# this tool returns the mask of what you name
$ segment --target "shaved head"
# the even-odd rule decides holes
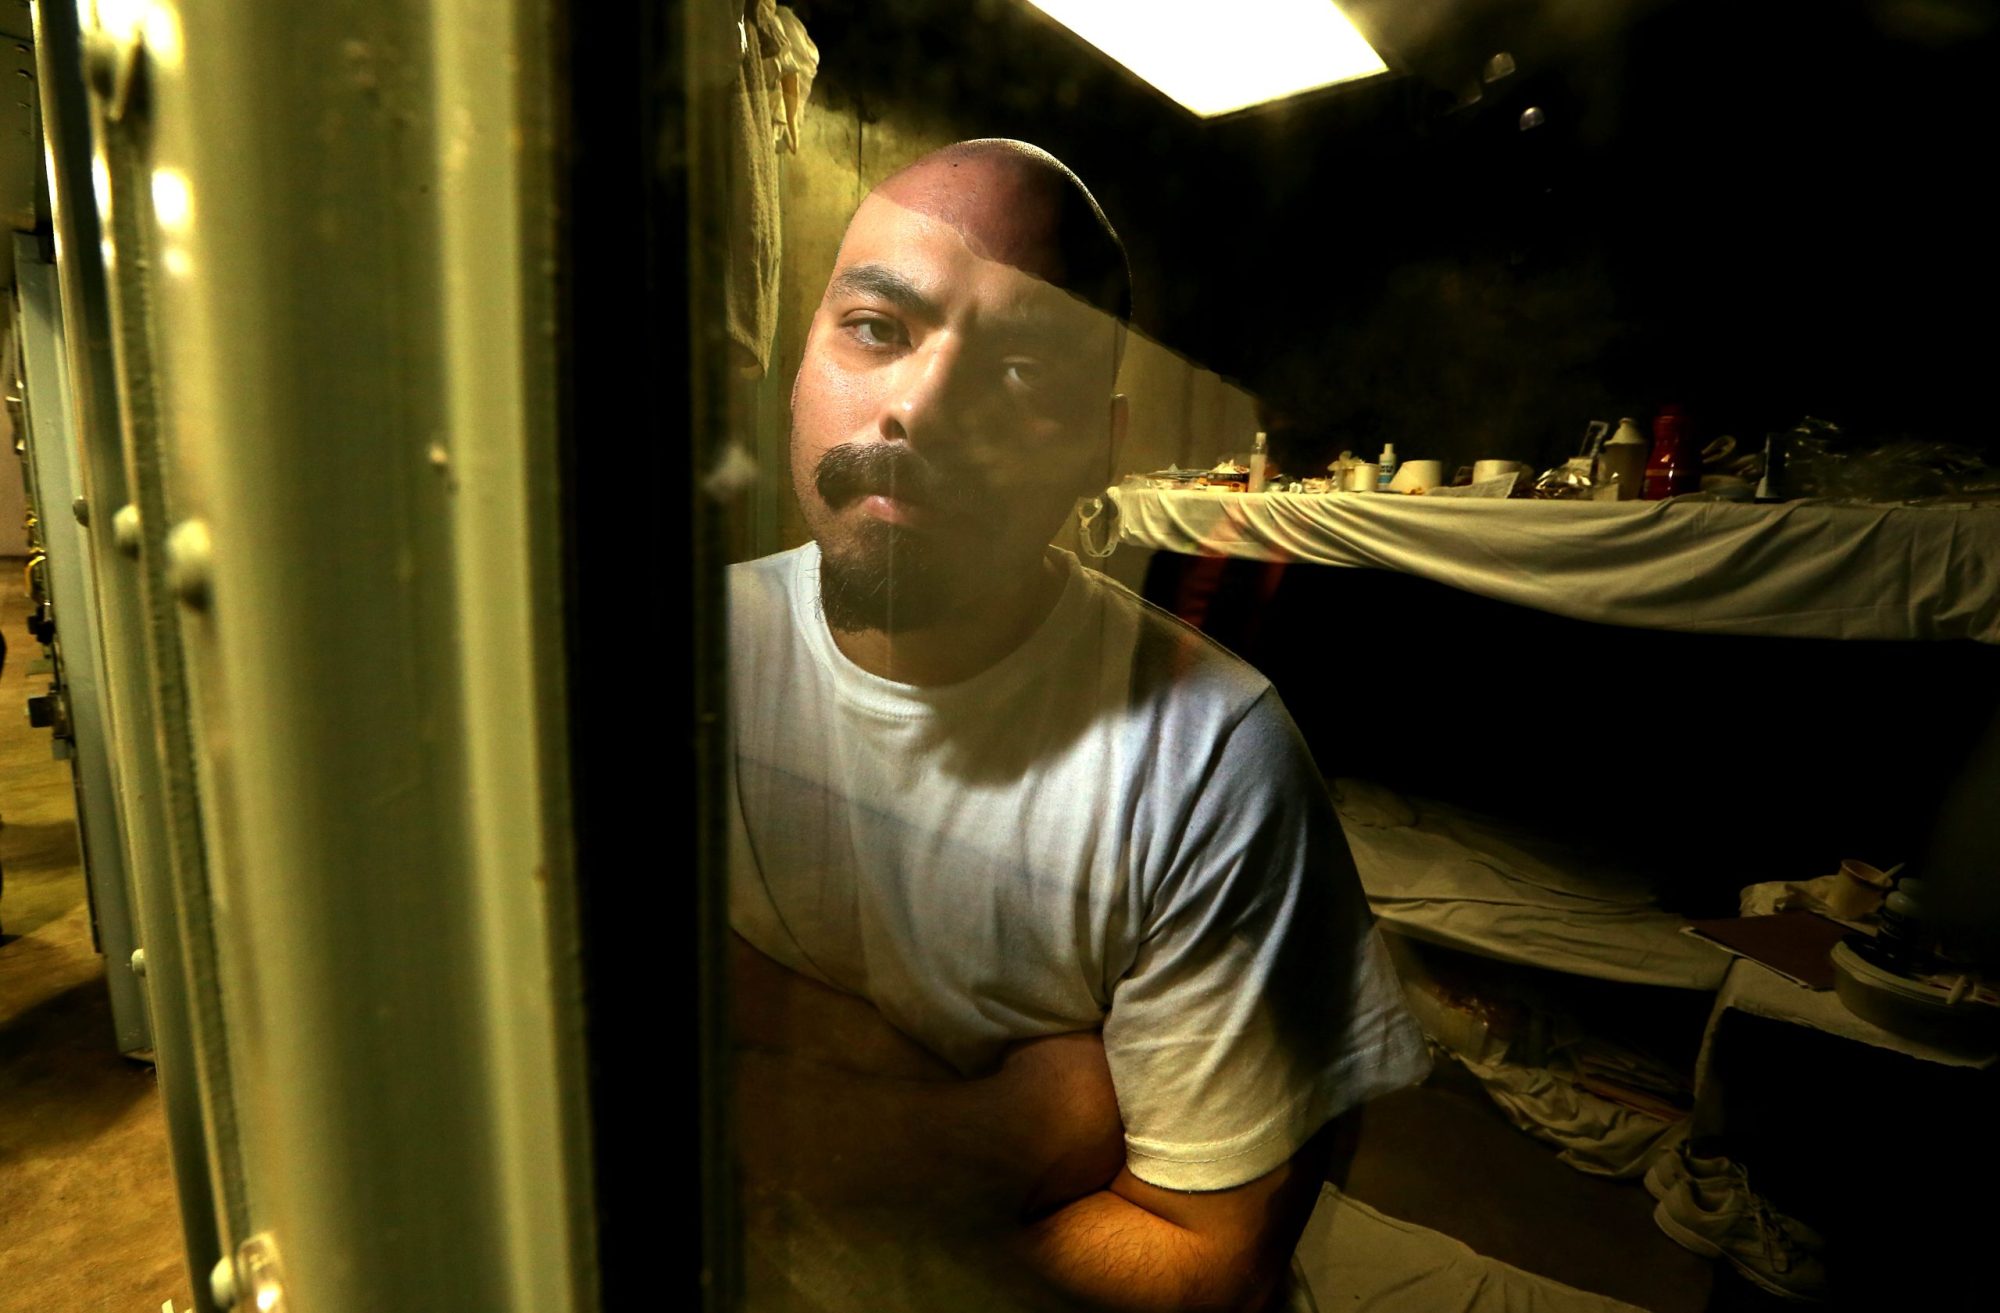
[[[792,474],[801,510],[819,548],[822,613],[836,635],[975,631],[1001,617],[1022,618],[1026,602],[1056,579],[1046,548],[1079,498],[1103,490],[1125,422],[1125,401],[1114,392],[1131,292],[1124,250],[1103,213],[1076,176],[1047,152],[1021,142],[981,139],[937,150],[884,180],[865,197],[850,221],[805,345],[792,393]]]
[[[997,138],[964,141],[934,151],[882,181],[872,194],[951,225],[980,256],[1010,265],[1069,292],[1123,323],[1131,317],[1131,282],[1125,250],[1110,222],[1081,180],[1051,153],[1025,142]]]

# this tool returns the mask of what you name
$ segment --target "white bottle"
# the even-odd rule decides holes
[[[1255,436],[1249,462],[1248,493],[1258,493],[1265,490],[1267,463],[1267,432],[1259,431]]]
[[[1385,443],[1378,460],[1380,471],[1377,487],[1378,491],[1387,491],[1394,477],[1398,461],[1393,443]]]
[[[1632,500],[1640,497],[1651,446],[1638,428],[1633,418],[1622,418],[1618,429],[1602,449],[1598,458],[1596,485],[1598,497],[1619,500]]]

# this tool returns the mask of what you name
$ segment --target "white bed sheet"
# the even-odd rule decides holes
[[[1614,503],[1457,499],[1380,495],[1250,494],[1122,487],[1109,490],[1121,543],[1188,554],[1398,570],[1496,599],[1582,620],[1642,628],[1749,635],[1859,639],[1961,639],[2000,644],[2000,509],[1794,503],[1767,505],[1688,500]]]
[[[1603,1295],[1579,1290],[1479,1254],[1455,1238],[1381,1213],[1327,1185],[1302,1237],[1295,1255],[1295,1271],[1306,1288],[1294,1291],[1289,1313],[1644,1313],[1635,1306]]]
[[[1342,778],[1331,783],[1332,795],[1370,905],[1384,925],[1410,936],[1497,959],[1615,981],[1706,990],[1719,988],[1732,960],[1728,952],[1680,932],[1686,921],[1658,906],[1652,888],[1634,873],[1587,861],[1521,831],[1433,802],[1409,799],[1371,782]]]

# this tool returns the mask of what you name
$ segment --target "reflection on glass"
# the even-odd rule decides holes
[[[1049,544],[1080,499],[1103,489],[1126,433],[1127,403],[1115,392],[1130,294],[1123,247],[1083,185],[1051,155],[1014,141],[971,141],[928,155],[874,187],[848,223],[791,391],[791,478],[812,542],[736,568],[730,586],[737,837],[731,872],[743,1057],[739,1075],[754,1303],[797,1285],[940,1308],[948,1299],[1134,1307],[1252,1307],[1287,1286],[1290,1253],[1329,1169],[1332,1119],[1372,1095],[1417,1080],[1428,1062],[1372,926],[1312,759],[1266,679]]]
[[[171,235],[185,232],[192,219],[192,196],[186,175],[178,169],[158,168],[152,171],[151,183],[154,217],[163,230]]]
[[[1397,72],[1245,113],[1198,120],[1019,3],[799,4],[819,48],[762,0],[746,7],[745,52],[770,103],[744,120],[740,204],[761,272],[731,271],[741,410],[730,487],[747,487],[731,594],[735,965],[751,1307],[1252,1307],[1293,1298],[1390,1311],[1545,1302],[1693,1311],[1746,1292],[1900,1307],[1909,1270],[1878,1235],[1937,1272],[1977,1268],[1970,1224],[1882,1213],[1861,1199],[1943,1196],[1962,1153],[2000,1171],[1984,1122],[1994,1049],[1860,991],[1908,988],[1970,1027],[1999,1006],[1973,799],[1995,789],[1989,724],[2000,723],[2000,523],[1981,334],[1965,324],[1995,265],[1962,179],[1996,124],[1980,86],[2000,25],[1963,3],[1789,5],[1766,27],[1707,3],[1346,6]],[[1927,1109],[1908,1153],[1843,1153],[1861,1107]],[[1843,864],[1909,881],[1884,917],[1838,897]],[[1377,1094],[1346,1191],[1331,1192],[1358,1104]],[[1901,986],[1852,966],[1900,963]]]
[[[1381,58],[1339,9],[1326,0],[1237,0],[1227,5],[1148,3],[1144,0],[1030,0],[1035,6],[1199,116],[1217,116],[1327,86],[1387,71]]]

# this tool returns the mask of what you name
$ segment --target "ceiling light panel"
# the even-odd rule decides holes
[[[1026,0],[1034,6],[1198,116],[1213,117],[1334,84],[1387,72],[1385,63],[1331,0]]]

